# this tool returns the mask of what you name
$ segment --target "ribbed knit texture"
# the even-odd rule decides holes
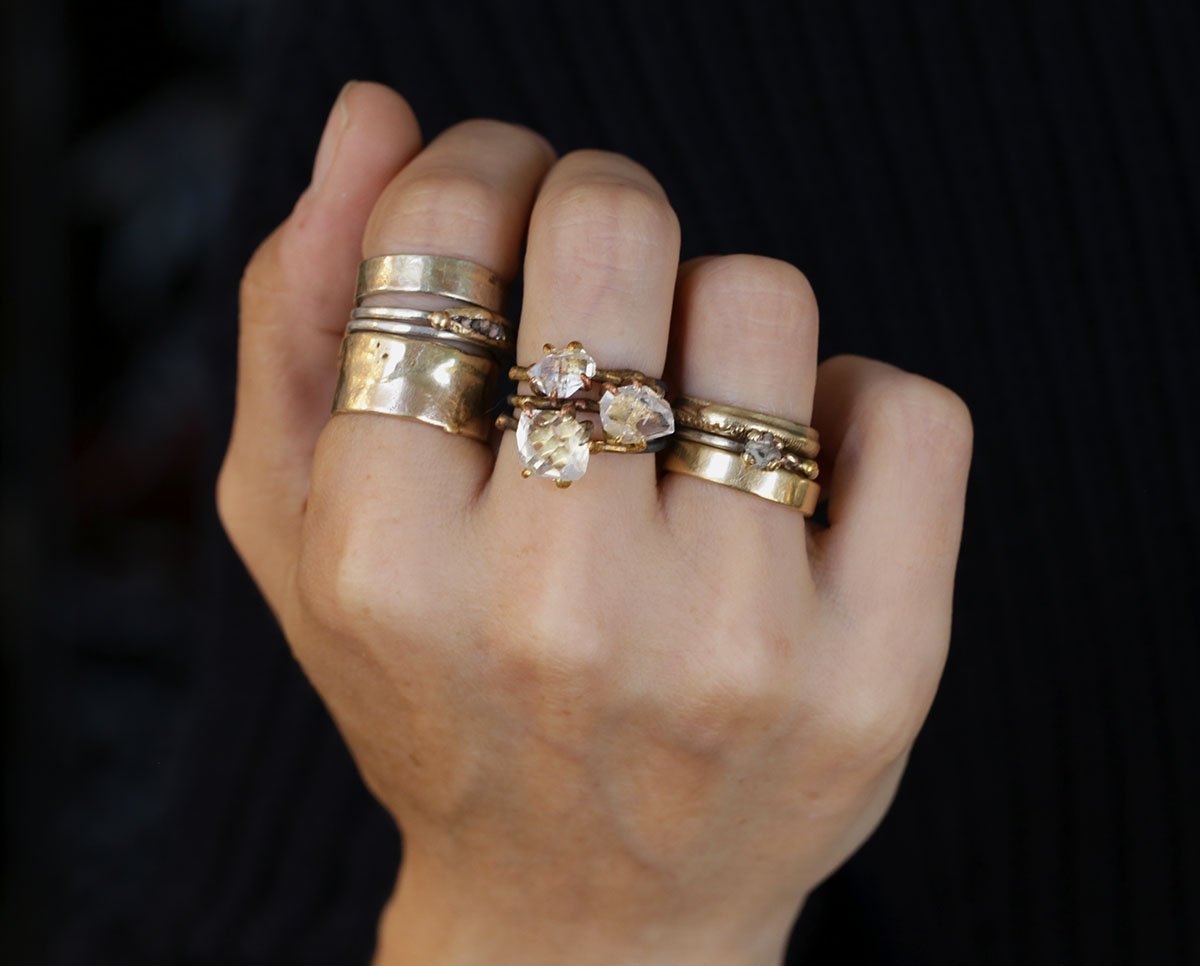
[[[1183,964],[1200,962],[1200,659],[1197,401],[1200,319],[1200,9],[1195,4],[950,0],[700,4],[290,0],[264,16],[249,74],[244,178],[218,283],[212,362],[223,406],[234,367],[234,288],[238,266],[302,191],[326,110],[346,78],[386,81],[410,98],[427,136],[466,116],[519,120],[547,134],[561,152],[586,145],[629,153],[660,177],[682,221],[684,255],[753,251],[791,260],[809,275],[822,307],[822,356],[848,350],[885,359],[948,384],[968,400],[978,431],[948,671],[892,813],[870,843],[812,898],[794,937],[796,963]],[[193,710],[190,745],[174,762],[172,804],[145,839],[163,858],[157,878],[124,884],[64,925],[57,963],[349,963],[366,961],[399,851],[387,821],[361,788],[339,739],[215,526],[209,666]],[[214,416],[214,454],[227,422]]]

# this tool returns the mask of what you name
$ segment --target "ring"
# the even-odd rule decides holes
[[[496,312],[502,311],[506,293],[506,285],[500,277],[490,270],[471,261],[445,256],[417,254],[392,254],[368,258],[359,265],[356,293],[356,305],[370,296],[389,293],[417,293],[441,296]]]
[[[396,335],[437,340],[458,345],[465,350],[476,354],[481,347],[498,356],[510,357],[515,343],[515,331],[509,322],[499,315],[486,309],[471,307],[460,309],[430,311],[415,309],[378,306],[353,308],[346,332],[377,331]]]
[[[685,396],[675,401],[675,417],[680,426],[712,435],[742,442],[759,468],[766,468],[767,464],[789,452],[803,458],[814,459],[819,453],[819,434],[812,428],[789,420],[737,407]]]
[[[580,342],[572,342],[562,350],[546,344],[543,358],[531,367],[513,366],[509,377],[516,382],[528,382],[534,394],[509,396],[509,404],[520,409],[519,419],[507,414],[496,419],[497,428],[515,430],[523,477],[537,476],[551,480],[562,489],[585,474],[591,453],[651,453],[664,449],[675,428],[674,413],[665,399],[666,383],[632,369],[601,369]],[[596,422],[579,418],[578,413],[598,414],[604,438],[593,438]],[[596,386],[603,390],[599,400],[575,396]]]
[[[339,376],[332,412],[369,412],[408,418],[481,441],[489,440],[491,425],[485,414],[492,402],[498,367],[490,356],[465,352],[455,346],[425,339],[414,339],[379,331],[353,331],[343,337]]]
[[[689,438],[681,438],[677,436],[670,450],[665,454],[662,466],[664,471],[682,473],[748,493],[797,509],[806,517],[811,516],[816,508],[820,491],[819,485],[808,477],[780,469],[764,470],[748,463],[739,454]]]
[[[815,482],[819,471],[815,458],[819,452],[819,436],[813,428],[783,418],[691,397],[682,397],[675,403],[674,414],[678,428],[671,449],[666,453],[662,466],[664,471],[682,473],[758,496],[800,510],[805,517],[813,515],[819,498],[820,486]]]

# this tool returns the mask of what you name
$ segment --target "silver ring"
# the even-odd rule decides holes
[[[482,309],[456,309],[431,311],[407,308],[370,306],[352,309],[349,331],[366,331],[371,330],[436,340],[478,349],[485,349],[498,357],[509,357],[514,352],[515,332],[512,326],[500,316]]]

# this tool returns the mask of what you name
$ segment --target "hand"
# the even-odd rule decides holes
[[[640,166],[621,155],[582,150],[556,161],[547,142],[526,129],[486,120],[455,125],[424,148],[411,109],[389,89],[360,82],[339,97],[318,152],[312,185],[248,265],[243,283],[237,414],[217,493],[221,519],[352,750],[365,781],[405,832],[405,864],[381,925],[380,963],[728,963],[777,961],[804,897],[863,841],[886,811],[943,666],[972,434],[966,407],[949,390],[881,363],[845,356],[817,366],[817,305],[804,275],[781,261],[741,255],[678,263],[679,226],[660,185]],[[387,252],[450,253],[516,277],[527,232],[519,361],[535,360],[542,344],[581,339],[603,365],[664,371],[680,391],[813,424],[820,430],[829,527],[815,527],[790,509],[685,475],[657,476],[652,456],[601,455],[570,491],[521,477],[511,432],[498,450],[413,422],[370,414],[327,415],[358,259]]]

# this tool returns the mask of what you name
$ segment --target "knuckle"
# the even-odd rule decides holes
[[[286,222],[258,245],[245,266],[239,283],[239,299],[243,312],[250,308],[258,297],[274,295],[284,288],[286,282],[281,278],[286,261],[281,248],[284,243]]]
[[[520,124],[489,118],[471,118],[452,125],[440,137],[452,136],[468,140],[472,145],[485,149],[488,144],[501,147],[508,152],[528,150],[548,158],[554,157],[554,150],[547,139],[529,127]]]
[[[818,326],[818,305],[811,286],[804,273],[788,262],[764,256],[738,254],[713,258],[696,267],[693,288],[694,295],[716,314],[737,316],[742,336],[748,340],[776,347],[783,341],[808,347],[815,345]]]
[[[345,524],[335,533],[325,533],[303,545],[296,571],[296,590],[299,601],[318,626],[339,635],[358,636],[376,627],[387,625],[402,607],[398,607],[389,588],[396,583],[387,578],[386,560],[382,560],[377,538],[370,532],[373,528]]]
[[[218,518],[224,530],[235,543],[242,526],[240,487],[236,477],[236,471],[227,455],[218,473],[215,488],[215,504]]]
[[[900,702],[887,690],[861,685],[841,692],[820,713],[823,743],[830,769],[843,773],[874,772],[897,760],[905,754],[921,723],[914,709]]]
[[[395,185],[394,189],[373,212],[367,230],[367,234],[382,251],[411,244],[414,235],[433,238],[455,238],[461,245],[479,237],[490,239],[495,235],[495,225],[505,217],[508,201],[502,188],[479,172],[464,167],[446,165],[411,172]]]
[[[969,462],[973,446],[973,424],[967,404],[949,388],[919,375],[899,372],[868,395],[862,401],[868,426],[906,450],[920,453],[945,473],[963,470]]]
[[[674,211],[660,189],[633,178],[608,174],[583,176],[569,180],[541,202],[536,227],[549,236],[551,245],[558,255],[588,264],[600,264],[626,271],[640,271],[646,264],[657,265],[663,251],[673,251],[678,244],[679,224]]]

